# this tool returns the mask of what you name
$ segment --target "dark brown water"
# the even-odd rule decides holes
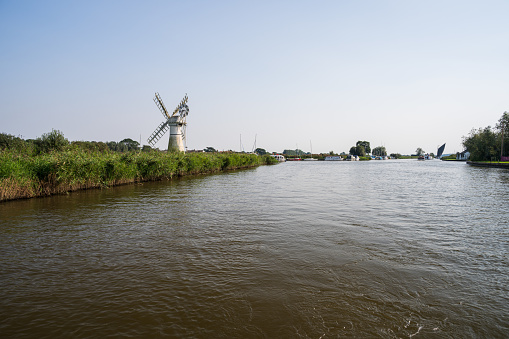
[[[107,337],[175,337],[300,338],[367,337],[396,338],[507,338],[509,330],[509,170],[474,168],[462,163],[408,160],[343,163],[313,162],[288,163],[231,173],[73,193],[68,195],[0,204],[0,338]]]

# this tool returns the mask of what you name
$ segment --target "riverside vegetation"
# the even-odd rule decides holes
[[[128,150],[124,152],[112,151],[107,144],[100,142],[69,142],[60,131],[54,130],[35,140],[25,140],[6,134],[0,134],[0,201],[59,194],[82,189],[107,187],[117,185],[138,182],[169,179],[180,176],[252,167],[264,164],[273,164],[277,161],[268,155],[260,156],[253,154],[223,153],[169,153],[156,150]]]
[[[489,161],[500,161],[502,156],[506,156],[509,155],[509,112],[505,111],[494,128],[488,126],[484,128],[472,129],[469,135],[463,137],[463,145],[470,153],[470,160],[478,162]]]

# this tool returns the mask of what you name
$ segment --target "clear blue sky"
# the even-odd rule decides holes
[[[372,147],[384,145],[389,152],[412,153],[419,147],[434,153],[438,145],[447,142],[445,153],[462,151],[461,140],[471,129],[495,124],[505,110],[509,110],[509,1],[411,1],[84,1],[44,1],[0,0],[0,131],[33,139],[53,129],[61,130],[69,140],[117,141],[129,137],[144,142],[163,119],[152,99],[158,91],[168,108],[172,110],[187,92],[189,98],[188,149],[202,149],[210,145],[220,150],[239,150],[240,134],[246,151],[251,151],[257,135],[257,146],[270,151],[299,148],[309,152],[311,141],[314,152],[346,152],[359,140],[370,141]],[[166,137],[158,145],[162,150],[168,145]]]

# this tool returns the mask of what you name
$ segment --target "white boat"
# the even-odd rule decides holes
[[[341,161],[344,159],[340,156],[326,156],[324,160],[325,161]]]
[[[418,160],[433,160],[433,156],[429,154],[424,154],[426,155],[422,155],[418,157]]]
[[[274,155],[270,155],[280,162],[285,162],[286,160],[284,156],[279,154],[272,154]]]
[[[346,159],[346,161],[358,161],[360,160],[359,156],[355,155],[348,155]]]

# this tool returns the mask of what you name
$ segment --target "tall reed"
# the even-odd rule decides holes
[[[275,159],[269,156],[258,156],[254,154],[219,153],[167,153],[158,151],[121,153],[106,151],[86,151],[70,148],[66,150],[33,156],[12,151],[0,151],[0,201],[56,194],[87,188],[105,187],[134,182],[169,179],[180,176],[243,168],[275,163]]]

